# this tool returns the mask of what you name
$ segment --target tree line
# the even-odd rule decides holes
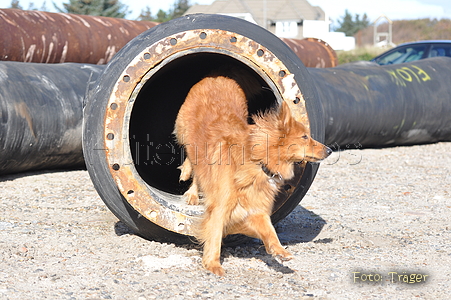
[[[123,4],[120,0],[69,0],[69,2],[62,4],[62,7],[58,7],[54,2],[53,5],[58,12],[65,13],[88,15],[102,16],[120,18],[126,18],[130,12],[127,5]],[[191,7],[190,0],[175,0],[171,8],[167,12],[161,9],[154,15],[149,6],[143,9],[137,19],[143,21],[165,22],[183,15]],[[364,14],[361,19],[359,14],[352,16],[347,9],[344,16],[340,19],[336,20],[339,25],[331,29],[334,31],[343,32],[348,36],[352,36],[360,30],[368,27],[371,24],[366,14]],[[36,8],[32,1],[27,9],[30,10],[36,10],[47,11],[46,2],[40,8]],[[20,4],[20,0],[12,0],[9,8],[23,9]]]
[[[53,5],[57,12],[87,15],[111,17],[118,18],[126,18],[131,12],[127,6],[119,0],[69,0],[69,2],[63,3],[61,8],[54,3]],[[182,16],[188,9],[191,5],[189,0],[175,0],[171,8],[167,12],[161,9],[155,14],[152,13],[149,6],[142,10],[137,20],[144,21],[164,22]],[[41,7],[35,7],[34,3],[30,2],[28,8],[23,8],[20,4],[20,0],[12,0],[9,8],[33,10],[48,11],[45,1]]]
[[[361,19],[359,13],[354,16],[351,15],[348,10],[345,10],[345,14],[342,18],[341,20],[337,20],[338,24],[338,26],[333,30],[339,32],[343,32],[348,36],[352,36],[358,32],[360,30],[369,27],[370,23],[370,22],[366,13],[364,13]]]

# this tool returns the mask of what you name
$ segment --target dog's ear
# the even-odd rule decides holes
[[[283,101],[281,107],[280,105],[279,116],[280,120],[281,120],[284,127],[285,128],[289,129],[291,127],[291,123],[293,120],[290,109],[288,105],[285,101]]]

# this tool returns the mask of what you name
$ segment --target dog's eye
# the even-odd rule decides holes
[[[308,135],[304,135],[300,138],[304,139],[308,139]]]

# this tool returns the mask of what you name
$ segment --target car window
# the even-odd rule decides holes
[[[427,57],[435,57],[446,56],[451,57],[451,45],[433,45],[429,53],[429,56]]]
[[[388,53],[384,56],[380,57],[376,62],[381,65],[396,64],[400,63],[413,61],[421,59],[426,49],[427,45],[421,45],[419,46],[410,46],[398,49],[396,51]]]

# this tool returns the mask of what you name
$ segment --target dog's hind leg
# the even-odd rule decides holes
[[[192,166],[191,162],[187,156],[182,165],[177,168],[181,170],[181,173],[179,179],[181,181],[186,181],[190,179],[192,174]]]
[[[193,177],[193,181],[190,187],[184,194],[184,198],[185,198],[188,205],[198,205],[199,203],[199,190],[197,182],[197,180],[194,175]],[[186,181],[190,179],[193,174],[193,171],[191,162],[187,156],[182,165],[177,168],[181,170],[181,173],[179,179],[181,181]]]
[[[265,246],[267,253],[282,260],[290,260],[294,256],[281,245],[276,233],[274,227],[271,222],[270,216],[264,213],[255,214],[249,215],[243,223],[241,227],[235,233],[241,233],[253,237],[258,238],[262,240]]]
[[[220,208],[216,207],[212,209],[207,209],[204,219],[201,225],[201,240],[203,243],[203,254],[202,263],[204,268],[219,276],[223,276],[225,272],[220,263],[220,259],[221,247],[223,235],[224,216]]]
[[[184,193],[183,197],[185,198],[188,205],[199,205],[199,190],[196,177],[193,177],[193,180],[191,185],[189,189]]]

